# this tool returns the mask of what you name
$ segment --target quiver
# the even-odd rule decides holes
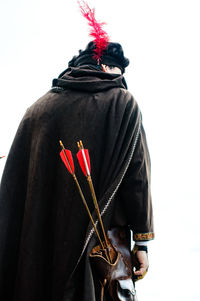
[[[109,245],[107,250],[111,262],[108,261],[106,257],[105,250],[102,250],[100,245],[94,247],[90,253],[90,257],[94,270],[98,274],[98,278],[101,284],[101,301],[103,300],[105,289],[110,298],[110,300],[117,301],[137,301],[136,293],[135,288],[133,277],[133,269],[131,257],[130,246],[129,241],[127,238],[127,231],[123,228],[114,228],[108,231],[107,235],[109,240]]]

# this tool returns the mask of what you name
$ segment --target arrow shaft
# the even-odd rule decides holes
[[[79,183],[74,173],[73,177],[78,189],[84,205],[86,209],[91,221],[95,231],[100,242],[102,248],[104,249],[104,246],[99,234],[95,224],[92,216],[86,201],[81,188]]]
[[[92,197],[96,211],[98,218],[98,219],[100,223],[103,234],[105,241],[106,246],[107,250],[109,248],[109,244],[108,239],[106,235],[105,230],[103,224],[103,223],[100,212],[96,196],[93,184],[91,177],[92,176],[88,176],[87,178],[91,192]],[[109,257],[110,261],[112,260]]]

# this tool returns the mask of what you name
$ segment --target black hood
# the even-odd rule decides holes
[[[75,67],[71,67],[62,72],[58,78],[53,80],[52,89],[60,88],[63,89],[70,89],[80,91],[97,92],[117,87],[127,89],[126,81],[123,76],[118,74],[108,73],[101,71],[94,67],[86,65],[88,66]]]

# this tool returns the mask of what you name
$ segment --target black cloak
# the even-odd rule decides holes
[[[136,102],[131,94],[125,89],[123,76],[101,72],[89,67],[68,68],[65,74],[53,81],[53,88],[27,110],[20,124],[10,151],[2,178],[0,193],[0,301],[48,301],[79,300],[95,301],[98,294],[88,258],[88,254],[97,241],[89,219],[72,178],[69,174],[59,156],[60,150],[59,140],[61,139],[66,147],[72,151],[74,158],[76,173],[90,208],[94,212],[91,198],[87,182],[80,169],[75,155],[78,150],[75,142],[82,140],[85,148],[89,149],[91,160],[91,169],[93,181],[103,220],[106,230],[115,225],[126,226],[133,230],[135,240],[149,240],[153,238],[153,224],[150,188],[150,163],[144,130],[142,124],[140,111]]]

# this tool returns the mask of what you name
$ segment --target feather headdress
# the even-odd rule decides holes
[[[107,35],[106,31],[102,28],[105,23],[106,22],[98,22],[95,17],[95,8],[91,9],[88,4],[84,1],[78,1],[79,6],[82,14],[88,21],[88,23],[91,28],[90,32],[90,36],[94,38],[93,43],[94,41],[95,46],[93,59],[97,60],[98,64],[99,64],[104,51],[107,47],[109,40],[108,33]]]

